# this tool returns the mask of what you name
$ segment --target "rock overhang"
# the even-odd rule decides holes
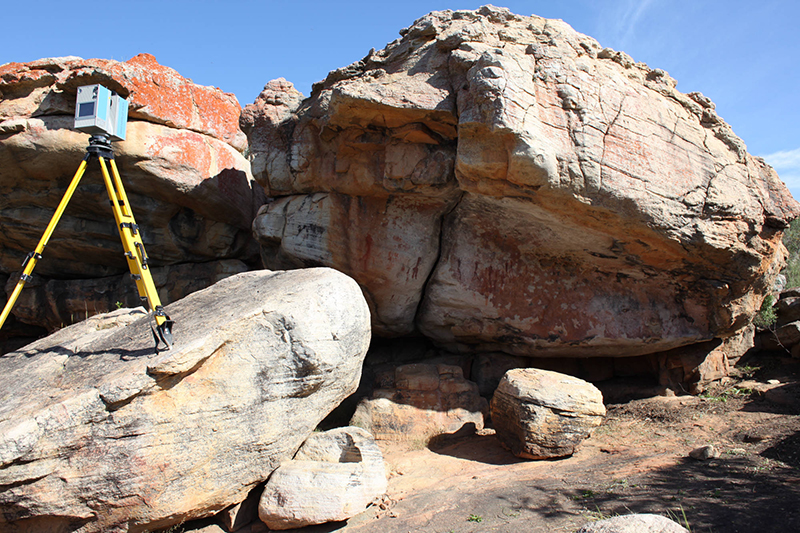
[[[495,350],[541,356],[630,355],[655,352],[736,333],[750,321],[783,261],[780,233],[800,210],[770,166],[746,153],[746,146],[715,113],[713,102],[699,93],[681,94],[667,72],[649,67],[576,32],[564,22],[516,15],[503,8],[486,6],[474,11],[442,11],[423,16],[382,50],[373,50],[360,61],[332,72],[303,102],[296,101],[273,127],[283,133],[282,144],[262,147],[254,155],[274,162],[255,176],[273,196],[299,197],[292,201],[302,212],[300,197],[322,193],[345,196],[361,202],[368,198],[443,198],[438,221],[412,231],[425,231],[436,250],[415,249],[406,260],[435,257],[423,286],[412,290],[418,305],[412,328],[455,351]],[[277,250],[303,249],[302,235],[273,235],[265,261]],[[374,293],[377,276],[357,273],[346,261],[323,262],[353,274],[367,294]],[[392,301],[372,298],[375,316],[386,316]],[[383,277],[398,292],[409,293],[406,279]],[[362,250],[366,236],[346,235],[351,247]],[[388,221],[377,213],[363,223],[375,229]],[[583,294],[570,288],[581,283],[593,289]],[[538,277],[550,277],[550,285],[531,283]],[[394,334],[378,323],[377,334]]]

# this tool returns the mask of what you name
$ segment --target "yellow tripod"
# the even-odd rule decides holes
[[[173,344],[172,326],[173,322],[163,309],[148,266],[148,260],[138,226],[135,221],[115,162],[112,146],[107,135],[101,134],[92,136],[85,156],[67,189],[34,252],[29,253],[23,263],[23,272],[0,316],[0,329],[3,326],[26,282],[30,280],[33,269],[42,257],[42,253],[79,183],[90,159],[95,158],[99,161],[104,181],[125,252],[131,275],[135,282],[141,300],[152,314],[156,324],[153,330],[157,350],[162,342],[168,350]],[[109,174],[106,159],[113,174]]]

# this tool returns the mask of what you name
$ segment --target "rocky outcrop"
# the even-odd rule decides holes
[[[601,424],[606,412],[601,393],[596,387],[580,379],[550,371],[528,368],[509,370],[501,381],[492,398],[491,413],[498,440],[516,456],[531,459],[543,459],[565,457],[573,454],[582,441],[589,437],[594,429]]]
[[[435,437],[467,431],[481,430],[484,426],[484,413],[488,412],[488,402],[479,395],[477,384],[464,379],[462,368],[453,365],[416,363],[396,366],[391,377],[383,379],[382,387],[374,390],[369,398],[363,398],[356,408],[350,423],[368,430],[377,440],[400,441],[416,441],[425,444]]]
[[[265,487],[259,503],[259,517],[272,530],[293,529],[310,525],[346,520],[364,511],[371,502],[385,493],[387,489],[387,478],[382,453],[369,433],[358,427],[344,427],[312,435],[298,451],[293,460],[282,463],[272,474]]]
[[[75,97],[78,86],[101,83],[129,99],[130,109],[126,141],[114,143],[116,160],[151,263],[156,266],[195,264],[226,259],[249,260],[257,256],[250,232],[251,223],[264,198],[263,190],[252,179],[249,163],[243,154],[248,142],[238,125],[240,107],[234,96],[215,88],[198,86],[171,69],[158,64],[153,56],[141,54],[125,62],[71,57],[39,60],[29,63],[10,63],[0,66],[0,192],[4,200],[0,210],[0,270],[17,280],[23,258],[35,247],[85,153],[89,135],[73,130]],[[87,279],[120,275],[128,269],[97,162],[91,162],[35,272],[47,279]],[[124,292],[111,299],[123,301]],[[46,320],[55,322],[60,318],[51,315]]]
[[[0,358],[0,528],[4,531],[149,531],[218,512],[240,502],[284,460],[290,459],[318,424],[339,403],[356,389],[370,337],[368,308],[355,282],[330,268],[290,272],[256,271],[232,276],[165,308],[175,321],[175,347],[166,353],[154,351],[149,318],[126,309],[93,317]]]
[[[350,66],[334,71],[303,102],[285,80],[271,82],[256,102],[242,113],[242,127],[252,141],[255,177],[276,200],[261,209],[254,224],[265,264],[281,268],[325,264],[352,275],[362,287],[373,312],[375,332],[386,337],[420,332],[441,347],[460,353],[500,352],[525,357],[615,357],[654,354],[693,344],[725,340],[746,328],[785,260],[780,235],[800,209],[771,167],[750,154],[702,93],[681,94],[668,74],[604,47],[560,21],[514,15],[505,9],[486,6],[478,10],[432,12],[401,32],[402,37]]]

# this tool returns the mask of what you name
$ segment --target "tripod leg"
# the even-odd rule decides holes
[[[29,253],[23,264],[23,273],[8,300],[0,316],[0,329],[3,326],[26,282],[30,280],[30,276],[38,261],[42,257],[42,253],[66,208],[78,185],[85,171],[89,157],[88,153],[84,158],[75,174],[39,242],[36,247],[34,252]]]
[[[173,338],[171,329],[173,323],[165,313],[149,269],[148,260],[138,226],[135,221],[117,168],[113,158],[109,158],[109,163],[113,174],[113,178],[109,173],[104,157],[98,156],[103,176],[128,263],[128,267],[135,282],[141,299],[146,303],[149,310],[153,311],[156,324],[155,333],[157,345],[160,339],[169,349],[173,343]]]

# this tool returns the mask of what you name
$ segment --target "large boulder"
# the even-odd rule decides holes
[[[550,371],[531,368],[509,370],[501,380],[491,400],[491,413],[498,440],[516,456],[531,459],[546,459],[570,456],[602,421],[606,413],[602,394],[595,386],[578,378]]]
[[[333,72],[302,102],[287,81],[272,82],[242,116],[242,128],[253,142],[255,177],[277,200],[262,207],[253,226],[266,264],[281,268],[325,264],[352,275],[361,284],[372,310],[376,334],[390,336],[419,332],[443,347],[460,353],[497,352],[529,357],[614,357],[650,354],[732,336],[748,325],[784,262],[781,234],[800,209],[772,168],[750,154],[702,93],[681,94],[669,74],[606,48],[560,21],[514,15],[505,9],[486,6],[474,11],[432,12],[401,32],[402,37],[351,65]]]
[[[355,281],[329,268],[287,272],[254,271],[232,276],[165,308],[175,321],[175,347],[165,352],[154,351],[149,319],[126,309],[88,319],[0,359],[0,530],[11,532],[51,532],[148,531],[216,513],[244,500],[250,490],[267,479],[282,460],[290,459],[323,418],[357,387],[370,336],[369,310]]]
[[[70,57],[38,60],[30,63],[10,63],[0,66],[0,193],[3,197],[0,216],[0,270],[16,282],[23,258],[36,246],[84,155],[89,135],[73,130],[76,91],[78,86],[100,83],[129,99],[130,109],[126,141],[113,143],[118,167],[153,266],[201,263],[224,259],[253,260],[257,253],[250,231],[251,222],[264,199],[263,189],[253,181],[248,161],[243,154],[248,142],[238,125],[240,107],[235,97],[216,88],[200,86],[157,63],[154,57],[143,53],[126,62]],[[91,161],[35,272],[47,279],[86,279],[119,275],[128,269],[97,161]],[[60,321],[58,316],[49,315],[46,321]]]

